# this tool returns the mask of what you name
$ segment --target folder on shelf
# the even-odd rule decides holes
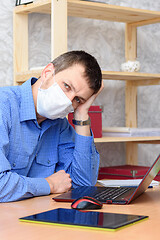
[[[119,165],[117,166],[102,167],[99,169],[99,173],[98,178],[100,180],[108,179],[120,180],[125,180],[142,179],[145,175],[149,169],[150,168],[146,166],[130,165]],[[160,170],[154,180],[159,181],[160,181]]]
[[[92,105],[89,109],[88,114],[89,112],[89,116],[91,120],[91,128],[93,132],[94,137],[97,138],[101,138],[102,136],[102,115],[103,107],[101,106],[96,106]],[[73,123],[72,122],[73,117],[73,113],[69,113],[68,116],[68,120],[70,124],[74,127]]]

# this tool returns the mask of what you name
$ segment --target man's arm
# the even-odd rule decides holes
[[[59,152],[58,157],[59,160],[56,166],[55,172],[56,170],[56,172],[63,169],[66,173],[70,174],[70,176],[72,180],[72,187],[90,185],[95,185],[95,184],[97,180],[99,164],[99,154],[96,149],[95,147],[94,140],[93,136],[85,136],[77,134],[68,122],[67,120],[63,120],[62,132],[61,132],[59,141],[58,152]]]
[[[68,123],[68,127],[64,123],[64,129],[61,134],[60,138],[59,149],[59,161],[55,171],[58,171],[64,169],[66,173],[70,174],[72,181],[72,186],[74,187],[78,186],[91,185],[95,185],[97,180],[98,175],[99,163],[100,159],[94,143],[94,139],[90,127],[90,125],[82,126],[75,125],[75,129],[76,133],[73,138],[73,129]],[[76,120],[85,121],[89,119],[88,111],[93,102],[100,93],[104,87],[103,81],[102,85],[98,93],[93,95],[84,103],[78,106],[74,113],[74,119]],[[72,137],[74,141],[71,141]]]
[[[7,202],[20,200],[36,196],[47,195],[51,193],[61,193],[66,191],[70,189],[71,187],[71,179],[69,175],[63,170],[56,173],[46,178],[34,178],[23,176],[11,171],[11,167],[5,157],[1,158],[1,160],[4,160],[3,163],[3,170],[1,164],[0,171],[0,202]]]
[[[1,188],[0,195],[0,202],[6,202],[15,201],[23,199],[28,198],[35,196],[47,195],[50,193],[50,189],[48,184],[46,180],[43,178],[31,178],[19,175],[17,173],[9,171],[1,172],[0,175],[0,190]]]
[[[72,173],[71,178],[72,176],[73,187],[89,185],[93,186],[97,183],[98,173],[100,158],[99,154],[96,149],[93,136],[87,137],[85,137],[81,135],[76,134],[75,141],[74,157],[74,161],[72,163]]]
[[[76,132],[74,141],[75,145],[73,146],[65,144],[64,143],[59,145],[59,164],[57,170],[61,169],[65,169],[65,171],[69,173],[71,177],[73,187],[87,185],[95,185],[97,180],[98,175],[99,163],[100,159],[99,158],[99,154],[96,149],[94,144],[94,140],[91,129],[90,130],[90,125],[81,126],[75,125],[75,130]],[[88,111],[93,102],[100,93],[104,87],[103,81],[102,85],[98,93],[93,95],[84,103],[78,106],[74,113],[74,119],[76,120],[85,121],[89,119]],[[62,135],[61,139],[65,139],[65,130]]]

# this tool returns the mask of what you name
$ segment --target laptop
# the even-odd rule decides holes
[[[158,173],[160,169],[160,154],[147,172],[140,183],[137,187],[108,187],[87,186],[81,186],[74,189],[72,189],[65,193],[58,195],[52,199],[58,202],[72,202],[76,199],[85,196],[89,196],[94,198],[98,200],[103,203],[118,204],[128,204],[139,196],[146,191],[146,190],[149,186],[151,182],[156,176]]]

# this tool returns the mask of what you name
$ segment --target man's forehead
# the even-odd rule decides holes
[[[85,79],[79,83],[78,81],[68,81],[70,82],[70,86],[75,93],[79,96],[85,100],[87,100],[87,98],[93,94],[93,91],[89,86],[88,82]]]

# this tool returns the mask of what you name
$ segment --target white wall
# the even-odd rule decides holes
[[[68,50],[82,49],[94,55],[98,61],[103,70],[119,71],[121,63],[125,62],[124,47],[124,34],[125,24],[119,23],[69,17],[68,38]],[[13,85],[13,30],[12,25],[13,9],[15,4],[15,0],[7,0],[1,1],[0,10],[0,86]],[[50,60],[50,16],[39,14],[32,14],[29,18],[29,66],[33,67],[47,64]],[[103,127],[114,126],[125,126],[125,107],[124,103],[125,99],[124,82],[118,81],[105,81],[105,88],[102,93],[97,99],[95,104],[103,105],[104,109],[103,114]],[[137,58],[141,64],[141,72],[159,73],[160,58],[160,23],[152,25],[144,26],[138,28],[138,54]],[[160,86],[152,86],[148,87],[138,87],[138,126],[143,127],[160,127],[160,107],[159,102],[160,98],[159,94],[160,90]],[[125,144],[121,143],[105,143],[96,145],[101,155],[101,165],[112,165],[125,163]],[[153,10],[160,11],[160,0],[151,1],[149,0],[109,0],[107,1],[101,1],[107,3],[130,7]],[[144,165],[149,165],[154,159],[159,152],[159,145],[148,145],[139,145],[139,164]]]

